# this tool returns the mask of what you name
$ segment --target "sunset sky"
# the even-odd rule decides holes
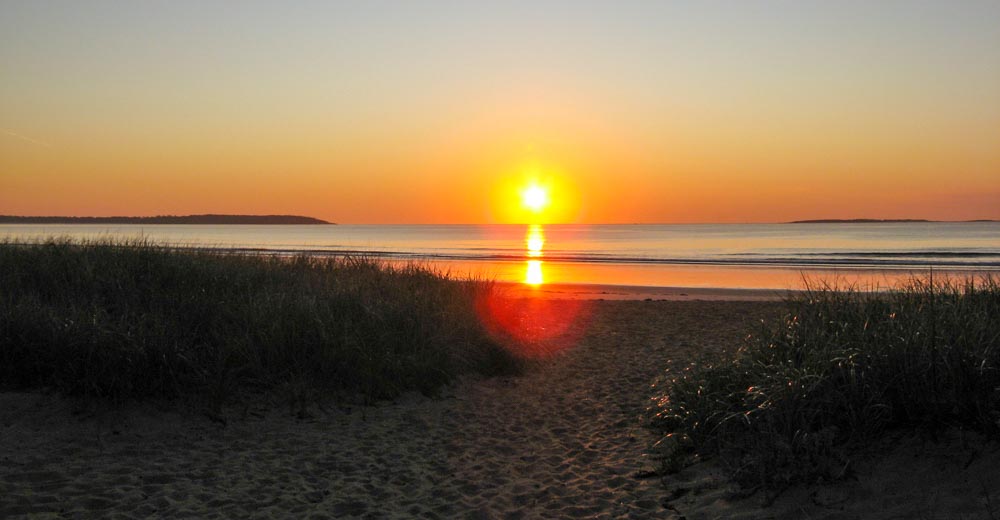
[[[607,222],[765,222],[817,218],[1000,219],[1000,1],[672,2],[294,2],[0,1],[0,214],[103,216],[207,213],[300,214],[346,223]],[[548,186],[551,203],[541,217],[527,215],[519,196],[531,181]]]

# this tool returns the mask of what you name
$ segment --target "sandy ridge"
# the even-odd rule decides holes
[[[651,384],[670,360],[692,360],[707,352],[738,345],[748,323],[778,310],[781,304],[764,302],[590,301],[579,314],[574,326],[544,340],[544,347],[562,352],[525,376],[461,381],[435,399],[413,394],[375,406],[314,406],[303,419],[281,405],[255,403],[227,410],[225,426],[201,414],[142,405],[116,411],[43,393],[0,393],[0,518],[664,518],[887,519],[891,518],[992,519],[1000,517],[1000,447],[974,434],[953,431],[936,440],[923,435],[892,436],[855,461],[850,479],[832,484],[799,486],[785,491],[765,509],[761,493],[740,499],[714,463],[701,463],[662,480],[636,478],[637,473],[656,467],[645,452],[654,440],[642,424]],[[561,312],[581,302],[553,300],[521,310]]]
[[[121,411],[95,411],[55,396],[39,394],[0,394],[0,517],[87,517],[111,515],[123,518],[315,517],[432,518],[661,517],[673,514],[662,506],[665,493],[657,479],[637,479],[633,475],[652,466],[643,453],[652,440],[640,422],[651,384],[669,358],[692,355],[707,344],[739,341],[740,318],[751,314],[757,304],[731,302],[617,302],[592,302],[586,318],[560,336],[547,339],[553,349],[566,349],[544,366],[521,377],[461,382],[436,400],[409,394],[395,403],[371,407],[311,409],[312,418],[298,420],[285,408],[230,410],[226,427],[201,416],[143,407]]]

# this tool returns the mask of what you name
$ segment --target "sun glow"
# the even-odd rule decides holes
[[[533,212],[538,213],[545,209],[549,204],[549,196],[547,188],[541,186],[537,184],[531,184],[522,191],[521,195],[522,201],[522,205]]]
[[[563,168],[553,163],[525,162],[504,167],[504,172],[496,177],[496,182],[488,188],[491,200],[489,212],[492,222],[510,224],[550,224],[573,223],[581,218],[581,196],[576,180],[569,176]]]

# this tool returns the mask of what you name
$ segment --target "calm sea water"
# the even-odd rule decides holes
[[[588,283],[665,286],[794,288],[801,285],[803,276],[865,278],[879,283],[930,270],[959,273],[1000,272],[1000,222],[967,223],[614,225],[322,225],[318,226],[100,225],[0,225],[0,237],[19,242],[58,236],[75,238],[144,237],[154,242],[180,246],[254,250],[277,254],[362,254],[396,260],[426,261],[455,273],[491,276],[501,280],[538,283]]]

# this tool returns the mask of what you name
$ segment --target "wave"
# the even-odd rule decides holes
[[[555,252],[534,256],[522,251],[490,249],[440,250],[425,251],[419,250],[356,249],[332,246],[328,248],[287,248],[233,247],[209,248],[219,251],[235,251],[282,255],[341,256],[360,256],[393,260],[491,262],[518,262],[528,260],[543,260],[549,262],[604,264],[690,265],[791,267],[914,268],[942,267],[962,269],[1000,269],[1000,252],[968,251],[824,252],[807,252],[790,254],[738,253],[696,256],[635,255],[586,251],[580,252]],[[192,249],[206,249],[200,246]]]
[[[542,260],[548,262],[591,264],[746,266],[789,268],[815,268],[922,269],[934,267],[961,270],[1000,270],[1000,249],[994,248],[921,249],[867,250],[763,250],[738,252],[680,251],[672,252],[668,249],[623,250],[611,251],[557,249],[533,255],[519,247],[478,247],[473,245],[460,247],[363,248],[348,246],[286,243],[264,245],[249,243],[238,243],[210,245],[193,241],[161,241],[167,247],[178,249],[203,250],[289,256],[298,255],[323,256],[359,256],[409,261],[512,262],[522,262],[526,260]]]

